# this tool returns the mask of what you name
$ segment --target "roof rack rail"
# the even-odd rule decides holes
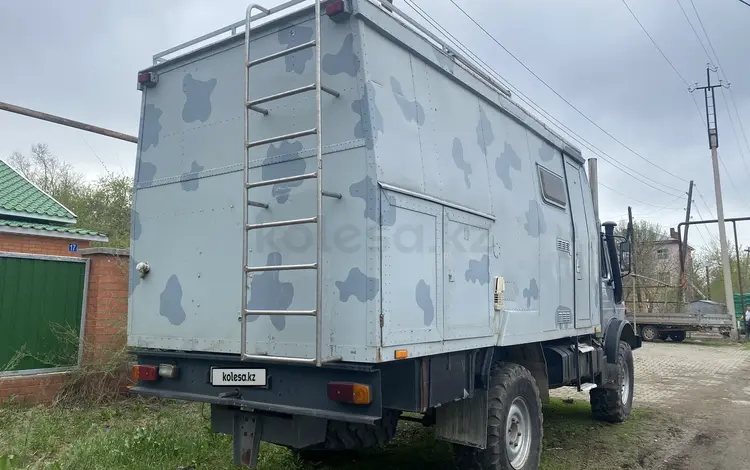
[[[206,46],[212,43],[211,40],[230,32],[229,37],[237,35],[239,33],[244,33],[245,29],[246,19],[237,22],[211,32],[194,39],[165,50],[157,53],[153,57],[153,65],[157,65],[171,59],[166,57],[175,53],[183,51],[187,53],[193,50],[186,51],[186,49],[199,45]],[[282,11],[304,3],[309,3],[313,6],[313,2],[309,0],[290,0],[275,7],[271,8],[266,12],[260,12],[252,16],[252,21],[254,22],[263,18],[273,15]],[[290,11],[289,15],[295,11]]]
[[[463,55],[434,33],[388,1],[386,6],[379,0],[358,0],[367,1],[389,14],[400,23],[429,41],[435,46],[439,48],[457,64],[491,88],[508,97],[512,96],[511,92],[482,67]],[[230,37],[244,32],[246,21],[242,20],[211,32],[194,39],[157,53],[153,57],[153,65],[157,65],[166,61],[195,50],[194,46],[203,47],[217,41],[210,41],[228,33]],[[266,12],[260,12],[250,17],[253,22],[300,5],[305,4],[302,8],[313,5],[315,0],[291,0],[270,9]],[[170,58],[166,57],[179,52],[184,53]],[[295,9],[286,13],[290,14],[300,10]]]
[[[508,97],[512,97],[509,89],[504,86],[494,78],[482,67],[469,59],[449,45],[448,43],[395,6],[389,1],[385,0],[388,6],[383,6],[383,1],[379,0],[367,0],[387,13],[402,24],[418,34],[431,41],[434,46],[438,46],[460,66],[490,87],[503,94]]]

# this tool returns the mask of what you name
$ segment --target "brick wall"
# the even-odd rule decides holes
[[[108,349],[119,348],[126,344],[127,335],[128,288],[129,250],[102,248],[92,248],[79,251],[82,256],[90,260],[89,275],[89,285],[86,310],[86,317],[84,335],[87,353],[97,355]]]
[[[91,247],[89,241],[50,237],[16,234],[0,233],[0,251],[8,252],[62,256],[79,256],[78,253],[68,251],[69,244],[74,243],[78,244],[79,250]]]
[[[84,329],[84,362],[96,360],[107,352],[126,345],[127,335],[128,281],[129,257],[129,249],[87,248],[78,251],[81,256],[89,259],[89,282]],[[49,373],[36,375],[0,377],[0,402],[12,396],[14,401],[35,404],[52,401],[67,377],[68,373]],[[0,251],[5,251],[0,241]]]
[[[13,403],[21,403],[34,404],[47,403],[53,401],[69,373],[59,372],[57,373],[40,374],[29,376],[21,376],[0,378],[0,399],[5,400],[13,396]]]

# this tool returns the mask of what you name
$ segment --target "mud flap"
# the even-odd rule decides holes
[[[235,413],[233,420],[233,431],[234,461],[235,465],[242,466],[252,469],[256,469],[260,446],[262,427],[262,421],[259,416],[253,413]]]
[[[474,397],[452,402],[437,408],[436,413],[436,437],[445,441],[481,449],[486,449],[487,443],[488,401],[489,397],[487,390],[475,390]]]

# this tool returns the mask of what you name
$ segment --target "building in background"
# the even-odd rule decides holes
[[[108,242],[108,235],[74,226],[78,220],[75,214],[23,176],[4,161],[0,160],[0,252],[21,253],[58,256],[78,256],[78,250],[88,248],[92,242]]]

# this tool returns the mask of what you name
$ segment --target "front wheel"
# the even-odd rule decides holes
[[[542,408],[539,391],[535,380],[529,371],[521,365],[510,363],[498,363],[493,366],[490,381],[488,416],[487,448],[483,450],[459,445],[453,446],[458,468],[473,470],[535,470],[539,469],[542,447]]]
[[[601,421],[616,423],[625,421],[629,416],[631,412],[634,388],[634,375],[633,358],[631,346],[626,341],[620,341],[616,365],[617,374],[614,387],[610,388],[596,388],[590,391],[590,401],[594,418]]]

